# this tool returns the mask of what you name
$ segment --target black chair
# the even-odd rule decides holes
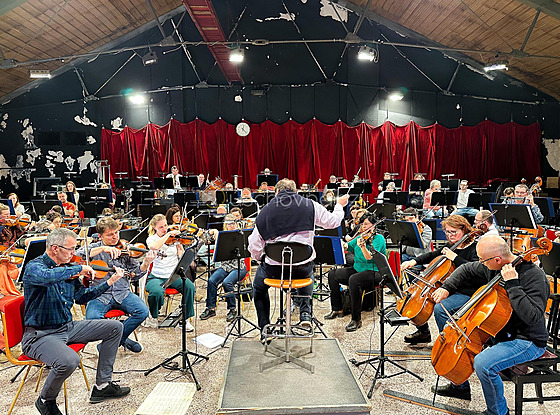
[[[551,294],[549,298],[552,300],[547,327],[549,334],[549,344],[544,354],[539,358],[526,363],[514,366],[501,372],[507,379],[512,381],[515,385],[515,414],[522,415],[522,406],[524,402],[538,402],[543,405],[544,401],[560,400],[560,395],[548,396],[543,396],[543,392],[542,383],[549,383],[560,382],[560,373],[557,366],[560,362],[560,351],[559,347],[560,341],[559,331],[560,319],[560,294]],[[524,384],[534,384],[535,387],[536,397],[524,397]]]
[[[313,284],[312,273],[304,278],[292,279],[293,264],[308,262],[313,252],[310,246],[300,243],[277,242],[265,245],[265,256],[281,264],[281,274],[270,278],[265,278],[264,283],[269,286],[281,289],[280,302],[280,313],[283,313],[283,293],[286,292],[286,314],[285,319],[281,318],[276,324],[268,324],[264,329],[265,355],[267,351],[278,357],[268,362],[260,364],[260,371],[270,368],[285,362],[291,362],[314,373],[314,366],[298,358],[313,351],[313,341],[314,333],[312,325],[308,327],[291,324],[291,305],[292,289],[302,288]],[[290,340],[293,338],[311,338],[310,347],[297,351],[291,351]],[[284,339],[284,350],[270,343],[271,339]],[[293,328],[301,329],[304,334],[300,335],[293,334]],[[280,329],[279,333],[273,332]]]

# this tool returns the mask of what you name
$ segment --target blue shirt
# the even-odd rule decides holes
[[[72,321],[72,315],[71,310],[74,303],[84,304],[98,296],[110,287],[106,282],[91,288],[85,288],[78,279],[68,279],[82,271],[81,265],[65,266],[58,266],[46,253],[27,264],[23,277],[25,304],[25,313],[24,322],[25,326],[43,329],[57,328]]]

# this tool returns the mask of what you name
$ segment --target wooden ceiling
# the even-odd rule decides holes
[[[369,5],[369,11],[421,35],[443,46],[452,48],[491,52],[466,52],[465,54],[483,64],[499,60],[507,60],[509,65],[509,75],[560,100],[560,3],[553,1],[548,2],[525,0],[378,0],[372,0]],[[347,0],[361,9],[369,2],[366,0]],[[549,3],[549,9],[543,8],[541,12],[530,6],[537,2],[543,4]]]
[[[550,0],[548,9],[539,12],[528,4],[532,4],[531,0],[394,0],[371,0],[369,4],[370,18],[375,19],[375,15],[379,16],[446,47],[471,50],[464,54],[481,63],[506,59],[509,63],[509,75],[555,97],[560,100],[560,25],[558,9],[560,4]],[[7,11],[5,6],[0,7],[0,48],[6,60],[14,59],[20,62],[78,54],[88,52],[107,44],[153,20],[153,16],[145,0],[6,0],[14,6]],[[29,82],[29,68],[53,70],[67,63],[58,61],[0,70],[0,98]],[[182,5],[181,0],[151,0],[156,12],[160,16]],[[347,5],[358,12],[367,4],[368,0],[342,0],[338,3]],[[228,0],[242,2],[246,0]]]

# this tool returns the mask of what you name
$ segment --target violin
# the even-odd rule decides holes
[[[431,261],[429,265],[421,275],[417,277],[417,282],[406,290],[405,296],[397,301],[397,311],[404,317],[408,317],[414,325],[419,326],[427,322],[434,310],[435,304],[432,298],[433,292],[441,286],[445,280],[455,269],[454,263],[442,254]],[[482,230],[474,228],[471,232],[466,234],[449,249],[453,251],[475,237],[482,235]]]
[[[31,218],[29,215],[25,214],[18,217],[15,215],[11,215],[8,217],[4,219],[0,219],[0,224],[4,225],[5,226],[19,226],[23,228],[27,227],[28,226],[32,223]]]
[[[475,355],[481,352],[484,345],[490,338],[495,336],[508,322],[513,311],[506,291],[500,284],[502,277],[499,272],[489,283],[476,291],[469,301],[454,314],[438,337],[433,346],[431,354],[431,361],[437,374],[445,377],[455,384],[460,384],[467,380],[474,370],[473,364]],[[528,250],[516,257],[511,264],[515,267],[522,261],[534,261],[538,255],[548,254],[552,248],[552,242],[546,238],[540,238],[537,242],[537,246]]]
[[[138,258],[142,256],[149,251],[144,244],[140,243],[131,244],[127,241],[121,238],[115,247],[121,250],[121,255],[127,255],[133,258]]]
[[[89,265],[92,269],[96,271],[95,275],[95,279],[104,279],[109,272],[115,272],[114,268],[108,267],[108,265],[105,261],[99,260],[93,260],[87,261],[81,257],[74,255],[67,264],[63,264],[63,266],[84,265]],[[82,282],[87,288],[92,280],[88,278],[84,278]],[[124,277],[128,278],[132,278],[134,274],[128,271],[124,271]],[[70,279],[79,277],[79,275],[72,276]]]
[[[22,263],[25,255],[25,249],[17,249],[12,247],[16,244],[11,247],[7,247],[0,244],[0,263],[7,261],[13,264],[18,265]]]
[[[196,237],[192,235],[191,235],[184,232],[181,233],[173,236],[169,236],[166,242],[166,245],[172,245],[176,243],[180,243],[182,245],[189,245],[193,243],[196,239]]]

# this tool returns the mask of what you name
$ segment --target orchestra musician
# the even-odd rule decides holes
[[[385,172],[383,176],[383,180],[378,183],[378,191],[381,192],[384,190],[383,183],[384,180],[391,180],[392,178],[390,173],[389,172]]]
[[[79,198],[80,196],[76,188],[76,186],[74,182],[72,181],[67,181],[65,188],[66,192],[71,193],[72,193],[73,197],[74,197],[74,201],[77,207],[79,204]]]
[[[246,187],[244,187],[241,191],[241,201],[244,202],[255,202],[257,201],[253,198],[252,197],[252,193],[250,188]]]
[[[171,275],[185,251],[182,245],[177,241],[170,244],[168,242],[170,238],[180,233],[179,229],[171,230],[168,229],[168,223],[164,214],[157,214],[150,220],[148,232],[149,236],[146,240],[147,247],[156,252],[156,256],[153,262],[152,268],[147,277],[146,288],[148,292],[148,296],[147,300],[150,311],[150,315],[147,320],[148,327],[157,327],[158,322],[157,319],[159,312],[164,303],[165,289],[163,285]],[[186,323],[186,331],[193,331],[194,329],[188,319],[194,316],[194,306],[195,286],[188,278],[185,281],[185,291],[183,294],[183,284],[181,279],[178,279],[169,286],[169,288],[174,288],[182,294],[183,302],[183,309],[185,313]]]
[[[230,209],[230,214],[234,216],[235,221],[239,221],[243,220],[243,214],[241,209],[237,207],[235,207]],[[227,216],[226,219],[227,221]]]
[[[72,203],[67,201],[67,197],[66,193],[61,191],[57,193],[58,199],[60,202],[62,206],[64,212],[64,216],[72,217],[76,215],[77,215],[77,210],[76,206]]]
[[[149,310],[145,302],[140,299],[136,294],[132,293],[128,279],[120,279],[95,299],[88,302],[86,308],[86,319],[102,319],[110,309],[120,309],[130,316],[123,321],[123,331],[120,345],[135,353],[140,353],[143,348],[141,344],[128,338],[130,334],[147,318]],[[110,217],[104,217],[98,221],[96,227],[100,240],[89,245],[89,258],[103,260],[110,267],[118,267],[133,274],[130,279],[134,281],[141,279],[156,256],[155,252],[151,250],[146,254],[142,263],[128,255],[123,255],[122,250],[116,247],[120,240],[118,223]],[[101,284],[112,277],[113,272],[109,272],[104,279],[97,279],[92,282],[93,286]],[[86,253],[84,245],[77,251],[77,255],[84,257]]]
[[[207,183],[207,181],[203,173],[201,173],[197,176],[198,182],[198,189],[202,190],[206,187]]]
[[[443,210],[441,206],[435,208],[431,206],[431,201],[433,192],[439,192],[441,188],[441,182],[438,180],[432,180],[430,183],[430,188],[424,192],[424,197],[423,208],[426,212],[426,218],[431,218],[435,216],[443,216]]]
[[[10,193],[9,195],[8,193],[7,199],[11,201],[15,212],[15,216],[19,217],[24,214],[25,214],[25,207],[21,204],[20,204],[18,196],[14,193]]]
[[[555,238],[553,242],[558,243],[560,243],[560,231],[555,231]]]
[[[480,227],[482,223],[487,230],[483,236],[494,235],[500,235],[494,223],[494,219],[491,211],[486,210],[482,210],[477,213],[475,217],[474,224],[476,227]]]
[[[478,257],[476,251],[476,242],[468,239],[454,251],[448,248],[456,243],[465,235],[471,232],[472,228],[468,221],[462,215],[453,215],[443,220],[441,224],[447,239],[448,243],[443,247],[416,257],[401,264],[401,270],[405,270],[413,267],[417,265],[424,265],[429,263],[438,256],[443,255],[452,262],[457,267],[468,262],[477,261]],[[450,312],[452,313],[459,309],[482,284],[478,281],[470,281],[458,291],[441,305],[437,304],[434,309],[434,316],[440,332],[447,319],[447,315],[443,309],[442,305]],[[411,344],[426,343],[431,341],[431,333],[427,322],[417,328],[417,331],[404,337],[404,341]]]
[[[362,326],[361,318],[362,298],[362,292],[372,291],[381,280],[381,276],[373,258],[372,249],[384,254],[386,253],[386,241],[382,234],[375,234],[373,215],[362,216],[364,217],[359,236],[348,243],[348,252],[354,253],[354,262],[352,266],[330,270],[328,274],[328,279],[330,290],[331,312],[324,316],[325,319],[332,319],[343,316],[342,297],[340,288],[340,284],[348,285],[350,294],[352,314],[350,323],[345,327],[347,332],[355,331]]]
[[[329,178],[329,184],[336,184],[337,182],[337,177],[335,175],[331,175]],[[329,189],[327,185],[326,185],[323,191],[324,195],[328,190],[332,191],[332,189]],[[334,195],[334,192],[333,193]]]
[[[437,303],[443,302],[451,294],[458,292],[464,285],[470,285],[472,280],[482,281],[484,285],[500,272],[505,282],[504,286],[510,301],[513,312],[507,324],[494,338],[495,343],[474,357],[474,369],[480,381],[487,408],[485,414],[500,415],[509,414],[500,372],[505,369],[541,357],[545,351],[549,335],[545,324],[545,310],[550,289],[546,276],[542,270],[533,263],[523,261],[514,268],[511,264],[515,258],[505,241],[500,236],[492,235],[480,239],[477,248],[479,261],[467,263],[454,271],[432,296]],[[441,395],[470,399],[470,386],[465,389],[452,384],[438,387],[437,393]]]
[[[240,270],[237,269],[237,259],[230,260],[214,263],[215,270],[208,280],[207,289],[206,308],[199,317],[202,321],[210,318],[216,316],[217,294],[219,284],[221,283],[225,294],[233,293],[235,283],[241,281],[247,273],[244,261],[240,261]],[[230,295],[225,297],[228,311],[226,318],[228,323],[233,321],[237,315],[236,306],[236,300],[235,295]],[[230,231],[239,229],[238,222],[233,214],[229,214],[225,216],[224,225],[224,231]]]
[[[0,232],[0,244],[8,247],[16,242],[21,236],[25,232],[21,226],[17,224],[13,225],[6,222],[10,217],[10,212],[9,207],[3,204],[0,204],[0,225],[3,225],[2,229]]]
[[[468,189],[468,180],[460,180],[460,188],[457,195],[457,199],[456,210],[452,213],[453,215],[458,214],[463,216],[467,215],[471,215],[475,216],[478,212],[478,210],[474,208],[467,206],[470,193],[471,194],[475,192],[471,189]]]
[[[541,212],[539,207],[534,201],[533,195],[529,194],[529,190],[526,184],[517,184],[514,189],[514,200],[513,198],[515,204],[530,204],[532,213],[534,219],[536,223],[542,223],[544,217]],[[505,203],[512,203],[511,200]]]
[[[377,197],[377,203],[383,204],[384,202],[384,196],[386,192],[394,192],[396,191],[396,187],[395,183],[391,181],[391,182],[388,183],[385,190],[380,192]]]
[[[181,213],[181,209],[178,207],[170,207],[167,211],[165,215],[166,220],[168,225],[180,225],[182,216]]]
[[[304,198],[297,194],[297,190],[295,182],[289,179],[282,179],[275,186],[276,195],[261,211],[256,221],[256,225],[249,239],[248,249],[253,259],[261,262],[256,272],[254,282],[254,299],[258,320],[258,324],[261,330],[261,340],[265,337],[262,331],[266,325],[270,323],[270,301],[268,293],[269,286],[264,283],[264,279],[269,276],[280,276],[282,265],[267,257],[263,259],[265,244],[269,242],[301,242],[313,248],[313,243],[315,226],[320,226],[327,229],[332,229],[339,226],[344,216],[343,208],[348,202],[348,195],[340,198],[333,212],[329,212],[317,202]],[[313,294],[313,284],[298,290],[299,294],[306,296],[300,303],[300,320],[302,324],[311,325],[311,301],[309,297]],[[308,278],[313,275],[313,262],[315,255],[314,250],[308,262],[293,264],[292,273],[293,278]]]
[[[66,229],[57,229],[50,233],[46,242],[46,251],[43,255],[29,262],[25,269],[23,279],[25,298],[25,330],[22,341],[22,351],[32,359],[39,360],[51,368],[35,406],[42,415],[51,414],[61,414],[56,404],[56,399],[64,382],[80,364],[79,354],[66,345],[72,343],[86,343],[100,340],[96,379],[90,398],[91,404],[126,396],[130,391],[130,387],[120,386],[112,380],[113,366],[124,326],[118,321],[106,319],[100,320],[72,320],[72,307],[74,303],[83,304],[94,299],[110,288],[123,277],[123,269],[117,268],[111,277],[92,287],[86,288],[73,276],[80,275],[93,278],[95,272],[91,267],[84,265],[60,266],[68,263],[73,256],[77,243],[76,234]]]
[[[171,172],[165,176],[167,177],[165,178],[172,178],[173,180],[173,188],[177,190],[181,190],[181,186],[180,179],[182,176],[179,172],[178,168],[175,165],[171,167]]]
[[[17,296],[22,295],[15,286],[14,281],[19,277],[19,270],[16,265],[10,261],[0,261],[0,298],[5,295],[13,295]],[[7,247],[11,246],[24,232],[19,225],[4,225],[0,234],[0,244],[1,244]],[[8,206],[0,204],[0,224],[11,216],[9,214],[10,212]]]
[[[268,183],[264,181],[262,181],[258,189],[259,192],[268,192],[269,190]]]

